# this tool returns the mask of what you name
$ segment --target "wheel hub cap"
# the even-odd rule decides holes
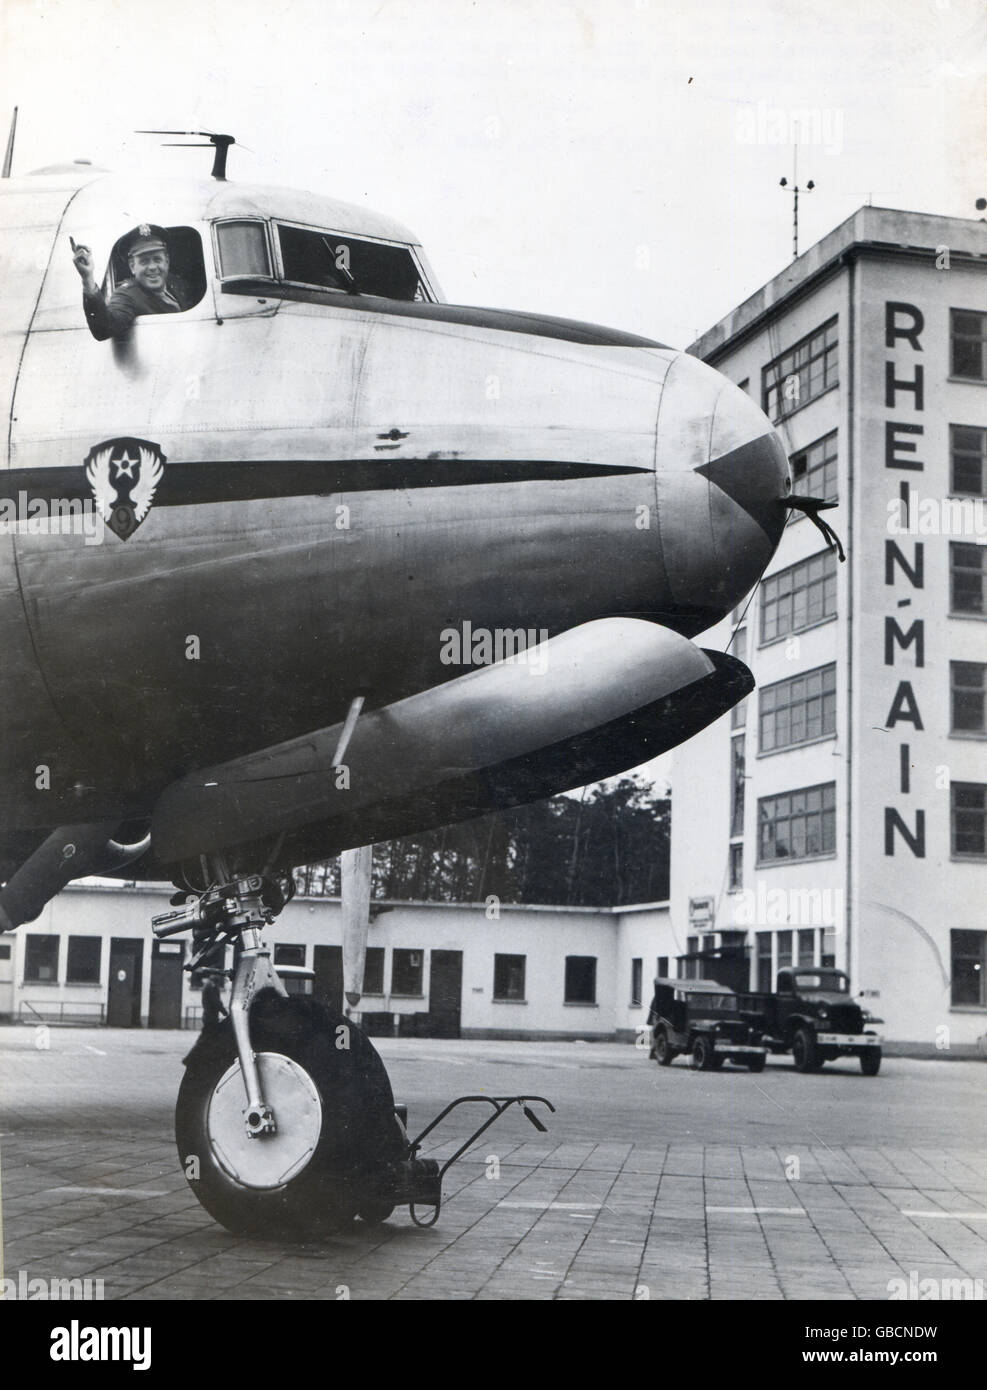
[[[216,1161],[233,1180],[248,1188],[265,1189],[281,1187],[304,1169],[314,1154],[322,1128],[322,1103],[310,1075],[294,1061],[282,1054],[263,1052],[255,1056],[264,1097],[275,1113],[277,1132],[250,1137],[245,1126],[246,1096],[239,1060],[235,1061],[220,1079],[209,1102],[206,1129]]]

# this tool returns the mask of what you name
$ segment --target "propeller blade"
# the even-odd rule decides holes
[[[362,996],[367,940],[369,930],[373,852],[373,845],[368,845],[344,851],[341,856],[341,889],[343,928],[342,954],[343,964],[343,983],[345,998],[351,1009],[355,1009]]]

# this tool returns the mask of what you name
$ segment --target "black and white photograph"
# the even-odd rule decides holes
[[[775,1308],[790,1338],[763,1365],[948,1363],[979,1316],[987,1275],[987,14],[980,0],[197,0],[0,0],[0,381],[5,455],[0,493],[0,1298],[43,1306],[48,1327],[28,1360],[162,1367],[182,1308],[220,1304],[339,1302],[659,1302],[681,1323],[682,1350],[728,1368],[741,1343],[704,1348],[697,1331]]]

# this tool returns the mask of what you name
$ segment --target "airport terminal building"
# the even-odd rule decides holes
[[[844,565],[809,518],[793,512],[774,560],[750,600],[701,641],[747,661],[758,687],[743,704],[674,753],[670,920],[694,950],[746,947],[749,984],[763,991],[783,965],[830,964],[846,969],[888,1038],[963,1050],[987,1028],[987,223],[863,207],[700,338],[690,349],[750,393],[777,426],[793,464],[794,492],[837,502],[824,516],[847,547]]]

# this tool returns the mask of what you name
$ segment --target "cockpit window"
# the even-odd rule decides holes
[[[166,274],[167,292],[176,299],[182,310],[190,309],[204,297],[207,283],[201,238],[195,229],[187,226],[164,227],[168,262]],[[127,283],[133,283],[134,273],[127,254],[134,233],[129,233],[115,244],[111,253],[103,288],[107,297]]]
[[[221,278],[225,280],[236,278],[270,278],[273,274],[266,227],[263,222],[254,220],[232,220],[216,224],[217,243]]]
[[[429,299],[410,248],[404,246],[279,223],[276,229],[283,279],[291,284],[344,293],[370,295],[408,301]]]

